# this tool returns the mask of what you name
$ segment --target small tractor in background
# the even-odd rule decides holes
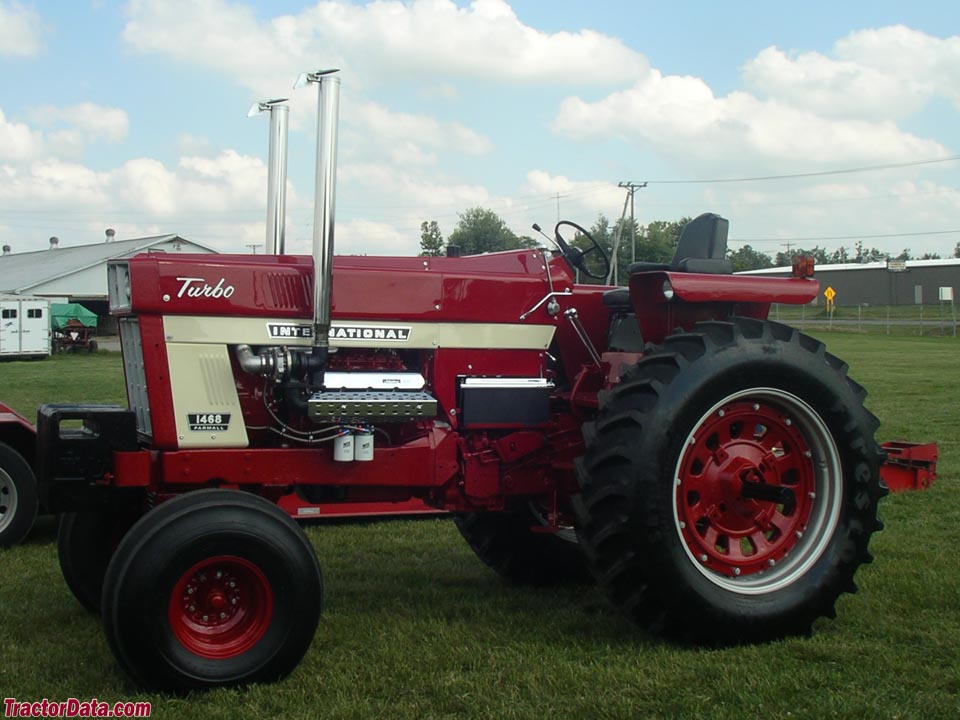
[[[867,543],[882,526],[877,514],[884,454],[873,438],[878,420],[863,407],[865,392],[819,341],[766,318],[771,303],[808,303],[819,289],[803,262],[790,279],[733,276],[726,255],[727,220],[704,214],[686,226],[671,264],[633,266],[627,287],[575,284],[575,274],[605,277],[610,260],[586,230],[566,220],[555,228],[556,252],[528,249],[467,257],[332,257],[338,77],[316,73],[321,90],[314,255],[142,255],[110,262],[110,307],[119,322],[129,407],[47,404],[39,409],[35,448],[22,441],[29,460],[13,461],[13,449],[0,447],[8,489],[34,465],[43,506],[62,515],[57,547],[65,581],[83,606],[101,614],[107,640],[120,666],[141,685],[176,691],[272,680],[291,672],[308,649],[318,624],[323,587],[319,560],[301,528],[276,505],[286,498],[308,503],[398,502],[413,499],[455,513],[457,527],[480,558],[509,581],[545,584],[591,573],[615,607],[642,627],[676,638],[710,644],[766,640],[810,632],[815,619],[832,615],[839,594],[855,591],[854,574],[871,559]],[[33,429],[8,413],[2,426],[23,435]],[[567,242],[570,230],[589,243],[584,251]]]

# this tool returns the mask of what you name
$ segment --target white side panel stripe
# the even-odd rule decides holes
[[[332,322],[332,332],[337,336],[329,343],[335,347],[453,348],[478,349],[547,349],[555,331],[554,325],[480,323],[410,323],[389,321],[361,321],[340,320]],[[310,346],[314,343],[312,337],[271,337],[270,325],[282,325],[308,328],[311,322],[277,319],[192,316],[164,316],[164,330],[167,343],[237,344],[266,345]],[[348,333],[352,335],[378,335],[380,338],[342,337]],[[383,339],[385,332],[389,339]]]

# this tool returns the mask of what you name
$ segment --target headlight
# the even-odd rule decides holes
[[[662,288],[663,295],[665,299],[669,300],[673,298],[675,294],[672,285],[668,279],[664,281]]]

